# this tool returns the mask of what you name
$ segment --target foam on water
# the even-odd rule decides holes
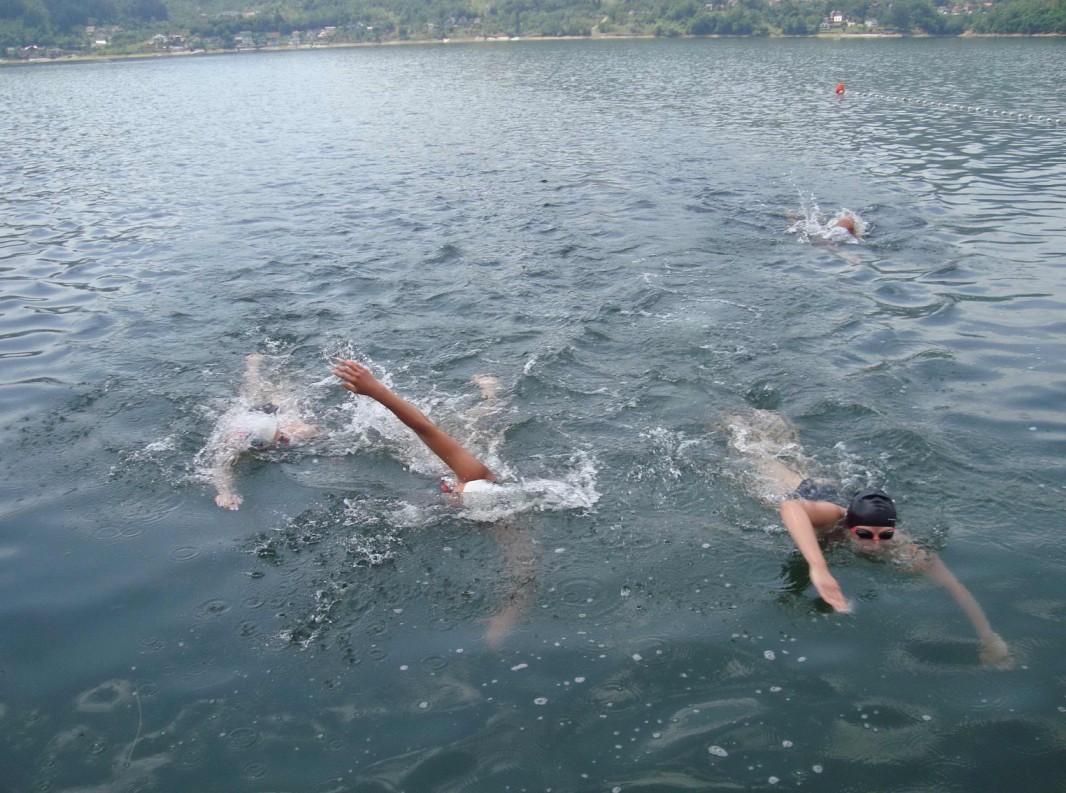
[[[348,532],[343,542],[349,555],[357,565],[379,566],[394,559],[397,550],[402,544],[399,531],[423,526],[428,518],[426,511],[406,502],[388,502],[384,504],[365,500],[343,499],[344,508],[341,520],[342,527]]]

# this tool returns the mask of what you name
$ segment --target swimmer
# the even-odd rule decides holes
[[[455,484],[441,483],[441,490],[458,498],[492,498],[497,492],[496,475],[457,441],[438,427],[416,407],[400,397],[373,376],[367,366],[348,360],[339,362],[331,369],[344,388],[354,394],[372,398],[390,411],[418,437],[455,475]],[[498,648],[512,631],[523,613],[529,609],[535,594],[536,555],[533,542],[527,533],[506,522],[495,522],[491,529],[504,558],[506,588],[492,616],[486,619],[485,641],[493,649]],[[499,381],[490,375],[476,375],[471,381],[476,384],[490,409],[496,403]]]
[[[366,366],[350,360],[337,363],[331,372],[341,380],[342,387],[354,394],[370,397],[385,407],[417,435],[420,440],[454,473],[456,481],[454,485],[442,482],[441,486],[445,491],[460,494],[486,493],[493,489],[496,476],[492,471],[454,439],[434,424],[416,407],[400,397],[373,376]],[[476,381],[486,398],[495,398],[497,384],[494,379],[480,376]]]
[[[1014,664],[1008,646],[993,630],[980,605],[966,587],[957,579],[936,554],[922,549],[897,528],[897,511],[894,501],[881,489],[869,488],[856,493],[844,508],[834,485],[809,478],[802,470],[806,458],[799,447],[794,428],[782,417],[769,411],[754,411],[751,420],[736,416],[730,421],[731,445],[751,458],[763,486],[759,496],[769,503],[777,501],[781,519],[808,567],[810,580],[822,599],[838,612],[849,612],[851,607],[839,584],[830,572],[821,546],[827,542],[847,542],[858,554],[895,561],[910,570],[921,572],[948,591],[970,621],[980,641],[980,659],[986,666],[1009,668]]]
[[[824,216],[817,204],[812,200],[803,203],[800,211],[786,211],[785,216],[790,222],[787,233],[796,234],[802,242],[828,245],[829,250],[852,264],[858,264],[859,260],[846,253],[839,247],[841,244],[852,245],[860,244],[866,235],[867,223],[858,213],[843,207],[831,219]]]
[[[206,461],[206,477],[216,489],[215,503],[222,509],[238,510],[244,499],[235,489],[235,467],[244,453],[287,447],[307,440],[317,435],[318,429],[305,421],[300,415],[294,399],[263,379],[261,371],[264,356],[257,353],[246,357],[243,384],[237,404],[220,418],[208,443],[199,455]]]

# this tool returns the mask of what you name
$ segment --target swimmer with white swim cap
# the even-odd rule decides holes
[[[415,406],[400,397],[375,378],[365,365],[349,360],[337,363],[332,369],[344,388],[354,394],[370,397],[380,403],[416,434],[423,443],[452,470],[456,480],[454,485],[441,482],[441,490],[468,501],[493,500],[504,489],[495,482],[497,476],[457,441],[439,428]],[[507,586],[493,612],[486,620],[485,640],[490,648],[499,648],[532,604],[535,592],[536,552],[529,534],[507,521],[493,521],[491,529],[505,560],[504,580]],[[496,398],[500,382],[488,375],[476,375],[472,380],[490,406]]]
[[[246,356],[244,380],[239,404],[222,416],[202,454],[208,458],[208,478],[217,491],[215,502],[220,508],[236,511],[244,500],[235,487],[235,466],[242,455],[248,452],[289,446],[309,439],[317,433],[317,428],[303,420],[296,408],[293,400],[262,379],[260,369],[265,356],[257,353]]]
[[[333,374],[339,378],[343,387],[352,393],[369,397],[380,403],[416,434],[423,443],[452,470],[456,478],[455,486],[442,483],[442,490],[459,494],[486,494],[492,492],[496,478],[495,474],[457,441],[434,424],[416,407],[400,397],[373,376],[367,367],[354,361],[347,360],[337,363],[332,369]],[[497,384],[493,378],[479,376],[475,381],[488,399],[494,396]]]

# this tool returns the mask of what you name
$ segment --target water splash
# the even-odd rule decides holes
[[[561,478],[522,478],[500,484],[488,492],[464,494],[461,503],[462,514],[465,518],[479,522],[492,522],[502,520],[521,513],[580,509],[591,510],[599,500],[601,495],[597,488],[597,468],[595,460],[589,453],[577,452],[571,457]]]
[[[424,511],[413,505],[405,502],[390,502],[384,503],[352,499],[343,499],[344,508],[341,518],[341,526],[347,531],[342,543],[354,566],[364,566],[377,567],[392,561],[403,544],[399,531],[406,529],[419,528],[425,525],[427,519]]]

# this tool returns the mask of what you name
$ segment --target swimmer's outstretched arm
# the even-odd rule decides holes
[[[217,491],[214,503],[221,508],[236,511],[244,500],[235,488],[235,467],[240,455],[240,450],[230,447],[225,447],[218,450],[212,460],[209,472],[210,481]]]
[[[418,436],[420,440],[452,470],[459,482],[463,484],[476,480],[494,480],[495,476],[489,469],[454,439],[440,429],[412,404],[404,400],[375,378],[365,366],[351,360],[338,363],[331,370],[337,376],[345,389],[355,394],[367,396],[377,401],[389,410]]]
[[[781,503],[780,512],[782,520],[798,549],[808,563],[811,581],[820,596],[838,612],[849,612],[851,608],[838,583],[828,570],[828,565],[819,545],[816,527],[825,529],[832,526],[843,517],[845,510],[832,502],[797,500],[786,500]]]
[[[947,590],[971,623],[981,643],[980,660],[984,665],[1002,669],[1012,668],[1014,662],[1007,644],[993,629],[976,598],[955,576],[936,554],[918,549],[915,545],[916,560],[914,566],[932,580]]]

